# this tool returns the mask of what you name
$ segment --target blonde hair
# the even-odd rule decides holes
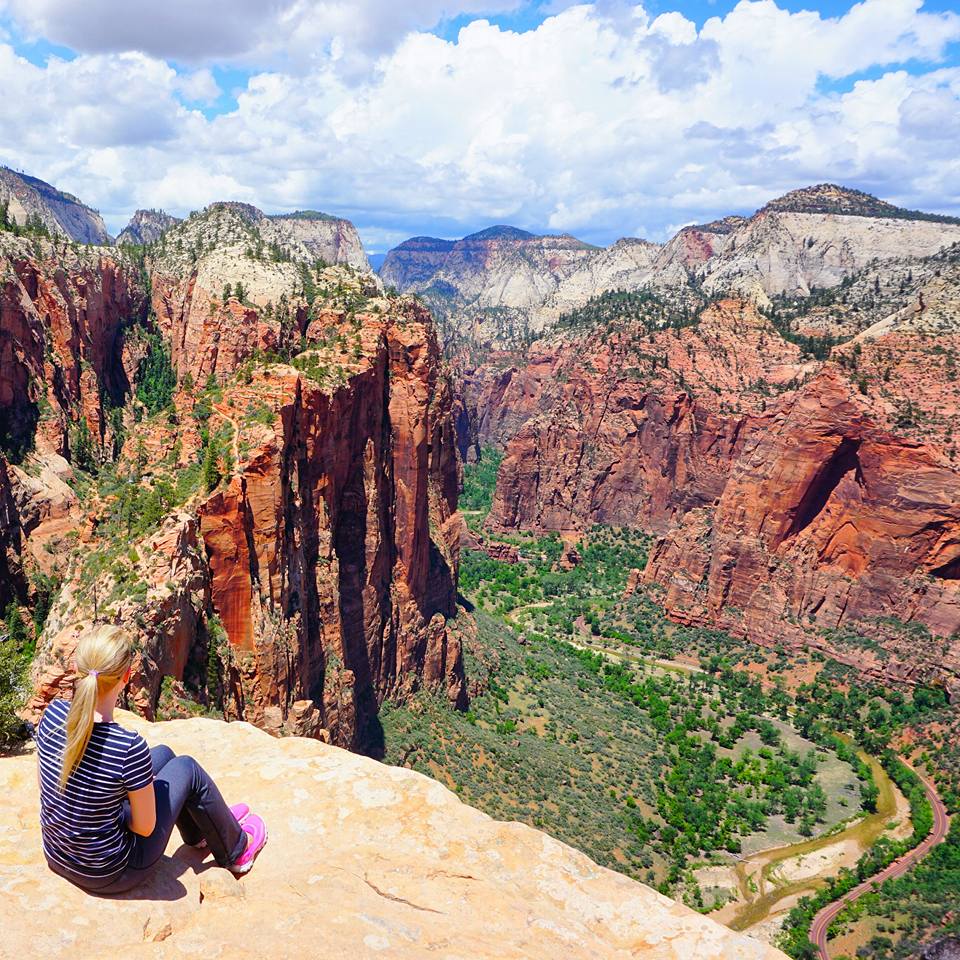
[[[121,681],[132,661],[133,651],[124,631],[112,626],[100,626],[88,631],[78,642],[75,655],[77,674],[72,701],[66,722],[66,736],[59,781],[61,792],[82,758],[92,733],[95,709],[100,691],[109,690]]]

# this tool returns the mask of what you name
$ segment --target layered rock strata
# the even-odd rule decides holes
[[[70,454],[71,430],[82,426],[97,447],[110,441],[114,428],[108,417],[109,408],[121,406],[131,393],[133,365],[124,362],[135,346],[126,337],[134,325],[145,318],[147,301],[139,270],[129,258],[109,248],[72,249],[59,241],[32,240],[0,233],[0,445],[20,455],[35,447],[40,453]]]
[[[783,639],[818,644],[889,679],[927,681],[960,673],[960,477],[933,449],[895,436],[878,427],[847,381],[829,368],[779,407],[762,430],[753,431],[733,465],[716,508],[694,511],[654,547],[645,574],[646,581],[664,585],[663,602],[670,616],[687,623],[717,624],[762,643]]]
[[[228,475],[211,493],[196,497],[128,556],[100,564],[78,552],[38,649],[33,710],[71,682],[71,657],[78,635],[91,615],[130,627],[142,644],[133,685],[137,707],[152,717],[166,676],[272,732],[319,735],[351,747],[377,749],[376,709],[386,696],[401,698],[423,685],[442,691],[456,706],[465,704],[462,653],[446,622],[455,612],[459,517],[455,514],[459,464],[453,430],[451,393],[428,314],[412,302],[379,299],[357,314],[328,309],[304,333],[308,348],[296,359],[300,369],[280,362],[256,367],[224,388],[206,426],[228,443],[218,469]],[[176,455],[175,469],[187,469],[197,456],[196,422],[178,400],[176,416],[153,421],[154,441],[127,444],[123,455],[141,463],[142,481],[156,488],[166,477],[161,465]],[[93,544],[113,556],[110,542]]]
[[[477,426],[483,440],[503,440],[512,432],[499,475],[489,522],[495,527],[563,531],[583,530],[598,522],[665,530],[675,515],[717,500],[746,436],[763,424],[767,397],[788,389],[811,371],[794,345],[785,343],[751,305],[730,300],[708,308],[697,325],[675,330],[653,330],[627,324],[614,331],[598,331],[583,338],[560,338],[535,344],[526,367],[491,376],[476,394]]]
[[[0,166],[0,204],[7,204],[7,218],[22,227],[30,222],[39,223],[52,235],[87,244],[104,245],[112,242],[99,213],[82,203],[77,197],[59,190],[43,180]]]

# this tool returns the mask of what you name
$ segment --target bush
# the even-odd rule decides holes
[[[26,727],[17,714],[25,702],[25,678],[28,662],[22,653],[11,639],[3,639],[0,633],[0,747],[7,746],[26,737]]]

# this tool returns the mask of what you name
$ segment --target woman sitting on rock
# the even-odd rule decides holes
[[[243,804],[228,808],[212,779],[191,756],[177,756],[165,745],[149,748],[142,737],[112,721],[118,695],[130,677],[133,650],[116,627],[95,628],[81,639],[76,650],[77,679],[72,700],[55,699],[46,707],[36,732],[39,772],[43,850],[51,869],[80,887],[102,895],[129,890],[149,876],[163,854],[175,824],[185,844],[211,850],[218,864],[239,875],[248,871],[268,838],[264,822]]]

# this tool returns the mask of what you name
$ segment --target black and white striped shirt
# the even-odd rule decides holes
[[[122,872],[128,860],[135,839],[124,823],[123,801],[129,792],[145,787],[154,780],[149,747],[141,736],[113,722],[94,723],[90,739],[80,762],[68,780],[62,794],[59,788],[62,752],[65,744],[65,723],[70,704],[58,698],[47,705],[36,731],[41,787],[41,821],[43,848],[48,859],[86,877],[109,878]]]

